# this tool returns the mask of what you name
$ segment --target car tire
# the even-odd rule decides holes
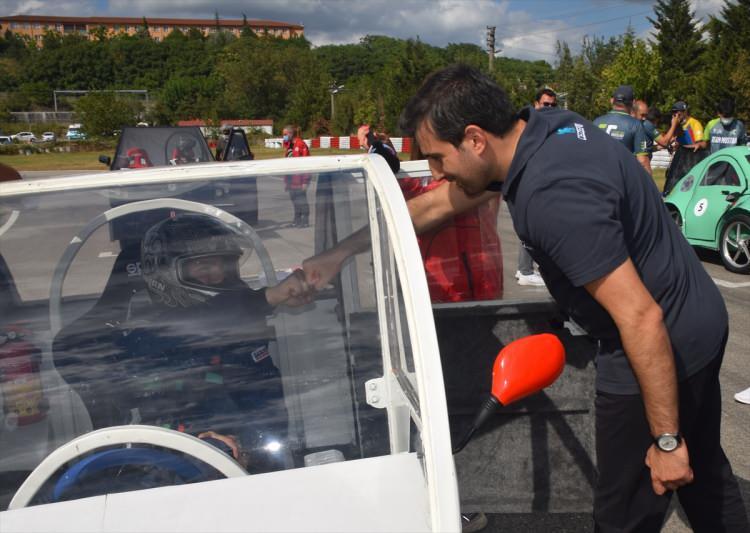
[[[675,223],[682,232],[683,229],[683,222],[682,217],[678,209],[672,205],[668,205],[667,208],[670,216]]]
[[[730,218],[722,231],[719,246],[719,250],[722,261],[726,269],[732,272],[743,274],[750,274],[750,216],[739,214]]]

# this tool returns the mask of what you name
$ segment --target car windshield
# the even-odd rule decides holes
[[[136,127],[132,128],[124,128],[121,134],[111,168],[113,170],[139,168],[155,166],[176,165],[213,161],[211,152],[199,128],[191,127]]]
[[[29,476],[54,451],[91,430],[151,427],[201,443],[201,460],[130,433],[127,459],[107,447],[77,451],[54,467],[35,490],[29,504],[69,500],[92,495],[221,478],[221,457],[230,458],[246,473],[258,474],[391,454],[388,416],[367,397],[365,382],[384,376],[384,359],[403,369],[401,384],[409,393],[412,413],[419,413],[410,346],[398,283],[381,281],[395,270],[385,229],[381,228],[377,249],[357,256],[306,306],[279,305],[267,288],[290,282],[304,259],[329,248],[368,223],[368,214],[381,210],[363,168],[307,173],[237,174],[237,164],[231,174],[188,181],[178,170],[138,173],[87,176],[44,192],[4,194],[0,188],[0,510],[5,510],[14,494]],[[374,214],[372,225],[384,223]]]

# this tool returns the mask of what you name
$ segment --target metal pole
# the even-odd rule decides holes
[[[57,99],[57,91],[53,89],[54,110],[56,114],[58,112]]]
[[[334,120],[335,114],[335,92],[331,91],[331,122],[335,121]]]
[[[496,26],[487,26],[487,43],[489,59],[489,71],[492,72],[493,71],[493,67],[495,52],[495,34]]]

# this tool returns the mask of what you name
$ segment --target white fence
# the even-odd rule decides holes
[[[671,162],[672,158],[672,154],[670,154],[668,150],[661,150],[653,153],[653,156],[651,162],[651,168],[668,168]]]

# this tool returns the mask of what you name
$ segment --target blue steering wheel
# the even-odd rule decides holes
[[[154,448],[117,448],[97,452],[81,460],[68,469],[55,484],[52,495],[52,502],[61,501],[67,493],[93,479],[98,474],[110,468],[128,466],[154,467],[173,474],[185,483],[216,478],[217,471],[199,461],[190,459],[189,457]]]

